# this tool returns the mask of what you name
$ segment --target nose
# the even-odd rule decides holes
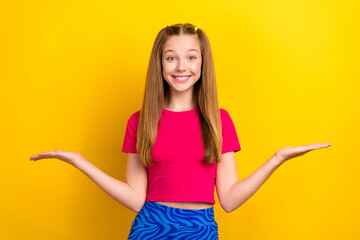
[[[181,59],[178,61],[178,62],[176,70],[178,71],[182,71],[185,70],[186,65],[185,60]]]

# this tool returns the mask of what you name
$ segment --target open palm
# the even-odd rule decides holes
[[[318,149],[325,148],[331,146],[331,144],[329,143],[312,143],[314,144],[303,145],[295,147],[290,146],[284,147],[280,149],[276,152],[276,157],[282,162],[284,162],[292,158],[294,158],[303,155],[308,152],[313,150]]]
[[[36,154],[30,157],[31,162],[32,161],[36,161],[41,159],[45,159],[54,158],[58,159],[73,165],[74,163],[80,159],[84,159],[83,158],[80,153],[74,152],[70,152],[59,150],[55,150],[53,151],[49,151]]]

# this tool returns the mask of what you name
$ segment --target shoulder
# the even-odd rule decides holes
[[[130,119],[137,120],[139,120],[140,115],[140,111],[142,110],[139,110],[131,114]]]
[[[140,115],[140,111],[142,110],[139,110],[135,112],[131,115],[132,116],[129,118],[133,118],[138,120]]]
[[[234,124],[231,116],[227,110],[222,108],[218,108],[220,109],[220,113],[221,123],[222,127],[225,127],[230,126]]]
[[[140,111],[142,110],[138,110],[138,111],[132,113],[129,118],[128,121],[130,124],[134,124],[136,125],[139,121]]]
[[[221,120],[223,121],[227,121],[225,120],[231,117],[230,116],[227,110],[222,108],[219,108]]]
[[[219,108],[220,114],[222,118],[224,115],[228,115],[228,111],[222,108]]]

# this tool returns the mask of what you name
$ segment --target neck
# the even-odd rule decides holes
[[[169,97],[169,101],[163,105],[165,109],[180,111],[189,110],[197,107],[197,103],[194,100],[192,91],[188,91],[186,92],[169,92],[170,96]]]

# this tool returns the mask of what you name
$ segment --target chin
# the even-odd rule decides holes
[[[181,88],[171,87],[174,91],[181,92],[185,92],[193,89],[192,88],[192,87]]]

